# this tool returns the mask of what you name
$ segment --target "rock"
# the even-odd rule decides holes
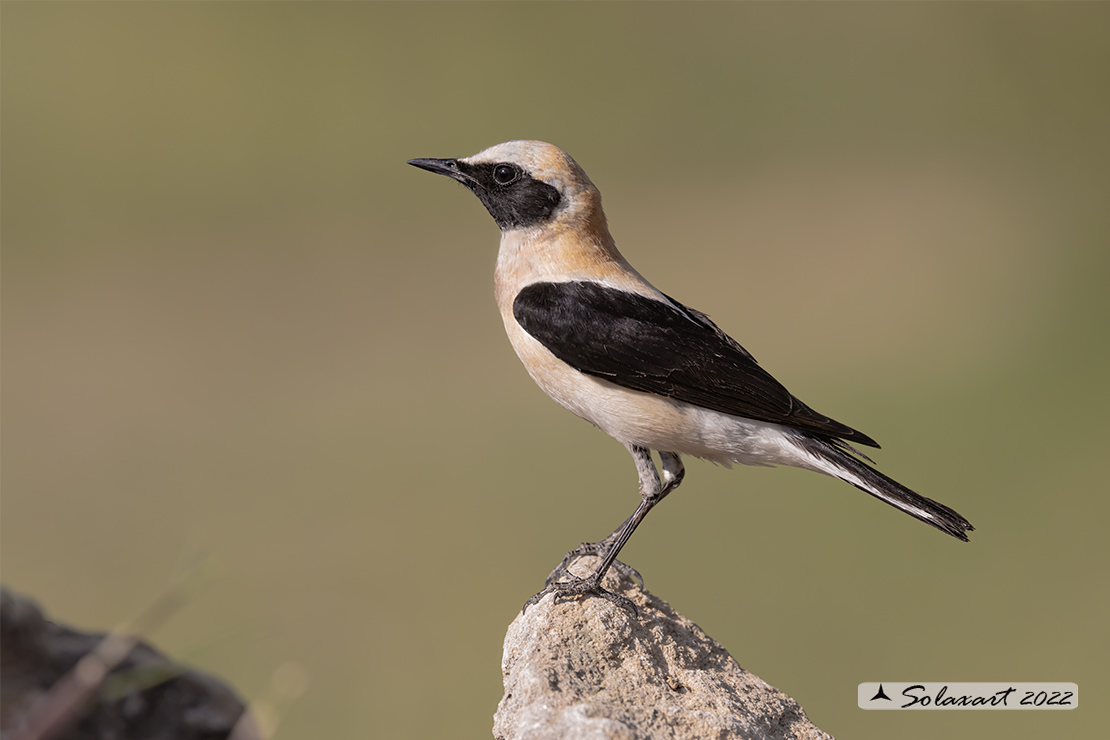
[[[149,645],[140,641],[96,689],[90,702],[68,727],[52,726],[51,736],[68,740],[107,740],[133,738],[152,740],[193,740],[225,738],[235,729],[237,738],[261,738],[250,716],[240,723],[245,708],[234,692],[214,677],[176,665]],[[0,588],[0,661],[3,667],[0,695],[0,727],[4,738],[20,738],[26,733],[37,738],[42,729],[41,719],[35,731],[28,728],[28,720],[49,694],[64,709],[81,710],[80,702],[57,701],[59,681],[87,654],[100,644],[105,635],[76,631],[49,621],[36,603],[5,588]],[[71,689],[68,695],[79,700],[79,694]]]
[[[599,597],[545,597],[511,623],[504,642],[502,665],[505,692],[495,716],[493,733],[497,740],[669,740],[725,738],[831,740],[831,736],[814,726],[794,699],[740,667],[726,650],[664,601],[643,589],[627,572],[617,573],[619,562],[606,576],[604,587],[633,601],[639,614]],[[573,563],[570,571],[580,576],[588,575],[599,561],[590,555]]]

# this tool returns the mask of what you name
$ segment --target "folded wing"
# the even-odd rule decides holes
[[[839,440],[879,447],[870,437],[810,409],[761,367],[747,351],[702,314],[673,301],[669,303],[588,281],[532,283],[521,290],[513,303],[514,316],[523,329],[557,357],[579,371],[629,389],[658,395],[726,414],[784,425],[825,439]]]

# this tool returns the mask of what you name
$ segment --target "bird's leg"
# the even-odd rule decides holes
[[[662,470],[662,481],[648,453],[641,456],[638,452],[632,451],[639,473],[642,498],[653,497],[655,505],[679,486],[685,474],[685,469],[678,454],[670,452],[661,452]],[[634,524],[633,521],[637,516],[636,512],[611,534],[602,541],[594,543],[584,543],[566,555],[563,561],[549,577],[546,586],[559,577],[576,557],[586,554],[598,555],[603,553],[608,554],[627,529],[628,533],[612,553],[614,558],[629,536],[646,514],[645,510]],[[625,565],[640,581],[643,586],[643,580],[637,570]],[[609,558],[609,565],[620,564]]]
[[[660,452],[662,467],[662,477],[663,489],[660,493],[660,500],[678,487],[681,483],[685,475],[685,469],[678,454],[673,452]]]
[[[570,564],[583,555],[601,555],[607,552],[627,527],[636,527],[631,523],[636,514],[633,514],[619,527],[603,540],[596,542],[583,542],[575,549],[566,554],[560,564],[553,569],[545,581],[545,589],[560,579],[566,572]],[[650,450],[642,447],[626,445],[632,455],[636,465],[641,494],[662,488],[659,475],[650,454]],[[639,581],[643,586],[643,579],[639,572],[629,566],[625,566]],[[665,470],[669,458],[663,457]],[[676,459],[677,455],[666,453]]]
[[[616,531],[599,544],[599,553],[604,552],[603,560],[595,573],[589,580],[595,580],[599,587],[602,578],[632,534],[649,511],[680,485],[685,473],[684,468],[678,455],[671,452],[660,452],[663,471],[662,482],[651,458],[650,451],[642,447],[628,446],[635,460],[640,478],[641,503],[631,517]]]
[[[630,522],[637,515],[633,514],[619,527],[603,540],[596,542],[583,542],[575,549],[566,554],[560,564],[553,569],[545,581],[545,588],[549,587],[563,576],[571,563],[583,555],[602,555],[608,552],[624,530],[629,527],[634,529],[636,525]],[[648,492],[659,490],[663,487],[649,449],[637,446],[625,445],[632,455],[637,468],[638,478],[642,497]],[[671,459],[678,461],[678,456],[673,453],[661,453],[664,466],[664,477],[668,480],[668,464]],[[643,586],[643,579],[639,572],[629,566],[625,566],[639,581]],[[680,470],[681,462],[677,462]]]
[[[632,517],[603,540],[596,542],[583,542],[576,548],[566,553],[561,562],[550,572],[545,581],[545,588],[560,579],[566,572],[569,565],[580,557],[587,555],[596,555],[606,551],[606,547],[616,539],[620,532]],[[621,570],[634,577],[643,585],[642,575],[635,569],[617,560],[613,567]]]
[[[524,609],[537,601],[549,592],[568,595],[594,594],[608,599],[619,605],[635,608],[629,600],[603,589],[600,585],[605,574],[614,563],[620,551],[650,510],[680,484],[684,475],[684,468],[678,455],[671,452],[660,452],[663,474],[661,479],[647,448],[628,444],[628,448],[636,464],[639,478],[641,501],[634,513],[612,534],[599,543],[585,543],[565,556],[562,563],[549,575],[544,589],[526,602]],[[557,580],[576,557],[583,554],[597,554],[602,556],[602,561],[595,572],[586,579],[574,577],[566,581]],[[639,573],[630,568],[638,578]]]

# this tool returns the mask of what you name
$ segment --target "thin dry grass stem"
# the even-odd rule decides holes
[[[157,598],[133,619],[120,624],[110,632],[64,676],[58,680],[43,699],[29,712],[24,724],[11,735],[11,740],[51,740],[78,720],[90,697],[100,688],[108,674],[127,657],[143,635],[156,630],[187,603],[190,593],[196,589],[192,582],[197,571],[195,567],[184,572]]]
[[[286,705],[294,701],[304,694],[308,685],[308,674],[301,664],[291,661],[280,665],[271,676],[269,696],[251,703],[229,735],[228,740],[260,740],[273,737],[280,723],[280,719]]]

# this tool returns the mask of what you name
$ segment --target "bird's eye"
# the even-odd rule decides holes
[[[498,164],[493,171],[493,177],[496,182],[501,185],[507,185],[517,179],[518,175],[518,170],[513,166],[505,164]]]

